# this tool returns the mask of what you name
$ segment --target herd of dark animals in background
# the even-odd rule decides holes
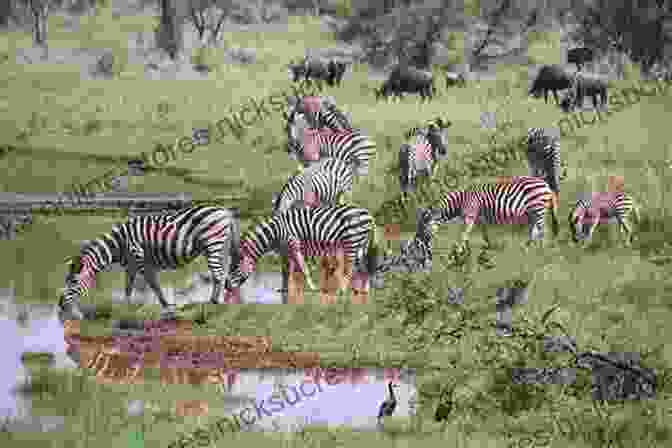
[[[293,82],[305,82],[310,83],[313,81],[324,81],[330,86],[340,86],[344,75],[350,62],[338,61],[333,59],[327,60],[320,58],[309,57],[305,56],[303,60],[297,62],[291,61],[289,67]]]

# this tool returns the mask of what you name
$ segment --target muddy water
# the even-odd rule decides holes
[[[415,372],[381,369],[352,369],[352,373],[342,373],[328,380],[324,374],[316,376],[315,371],[300,369],[242,369],[229,371],[217,386],[218,394],[207,401],[211,414],[238,416],[242,431],[290,431],[306,425],[348,426],[363,429],[375,429],[378,408],[387,395],[387,381],[395,381],[401,385],[396,390],[398,404],[395,416],[408,416],[413,412],[415,391]],[[3,342],[0,351],[0,416],[9,416],[8,428],[12,431],[33,431],[64,430],[64,416],[31,416],[32,398],[19,393],[15,390],[29,378],[30,374],[20,361],[23,352],[46,352],[54,355],[53,369],[77,369],[78,353],[66,352],[64,331],[55,306],[16,303],[12,290],[0,290],[0,336]],[[155,408],[151,400],[135,400],[128,403],[128,414],[146,413]],[[271,282],[265,284],[263,278],[252,283],[269,290],[277,286]],[[178,401],[166,411],[175,412]],[[270,398],[275,398],[276,403],[269,405]]]

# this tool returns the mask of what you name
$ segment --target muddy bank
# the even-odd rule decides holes
[[[124,383],[140,381],[144,378],[147,369],[155,368],[160,370],[161,381],[171,384],[201,384],[208,383],[219,384],[227,382],[228,369],[274,368],[314,368],[319,366],[319,354],[309,352],[281,352],[272,350],[271,338],[258,337],[196,336],[191,333],[191,322],[176,322],[172,333],[164,328],[164,334],[147,334],[131,336],[89,336],[80,334],[78,321],[66,321],[65,338],[68,354],[80,367],[92,369],[100,380]]]

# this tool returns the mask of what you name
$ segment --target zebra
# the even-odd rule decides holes
[[[291,139],[292,129],[301,118],[314,128],[327,128],[335,130],[352,130],[353,128],[351,121],[345,113],[338,109],[332,97],[323,97],[307,96],[300,99],[296,97],[294,106],[290,108],[290,113],[284,112],[284,117],[286,121],[286,130],[288,135]]]
[[[425,134],[428,132],[429,128],[433,126],[438,128],[444,130],[452,126],[452,122],[449,120],[445,120],[439,116],[435,118],[427,121],[421,126],[415,126],[409,129],[404,135],[405,139],[410,139],[419,134]]]
[[[399,161],[400,171],[399,175],[401,191],[404,199],[406,199],[410,188],[415,188],[418,174],[422,173],[431,179],[433,177],[434,167],[439,160],[444,159],[447,155],[447,151],[442,130],[435,123],[431,123],[425,130],[415,128],[410,131],[416,133],[409,139],[411,143],[404,143],[400,146],[399,155]]]
[[[84,244],[79,254],[65,259],[70,268],[66,278],[66,285],[59,301],[61,310],[74,316],[79,320],[84,319],[77,299],[94,287],[96,275],[113,264],[120,264],[126,271],[125,297],[129,304],[135,278],[140,273],[158,298],[164,312],[169,306],[162,293],[158,279],[158,271],[183,267],[201,255],[205,255],[213,280],[213,288],[210,301],[216,304],[222,289],[222,284],[230,269],[232,259],[236,262],[239,243],[239,216],[236,210],[210,206],[197,206],[169,214],[137,216],[114,226],[110,232]]]
[[[497,183],[477,184],[473,185],[465,190],[448,192],[440,199],[438,208],[431,208],[432,220],[437,224],[447,223],[459,218],[464,220],[465,228],[461,236],[461,245],[468,244],[469,236],[475,224],[482,226],[485,243],[490,246],[490,242],[487,232],[487,224],[509,224],[520,223],[521,218],[527,218],[527,223],[529,227],[529,240],[527,246],[536,241],[543,240],[546,209],[550,208],[553,236],[557,236],[559,229],[557,214],[557,203],[552,191],[543,179],[527,176],[504,178]]]
[[[305,126],[295,128],[293,137],[288,140],[287,151],[291,157],[306,166],[323,158],[330,157],[339,159],[353,166],[354,176],[362,176],[368,174],[370,160],[376,153],[376,146],[374,141],[358,130],[345,130],[317,129]]]
[[[561,162],[560,153],[560,145],[559,136],[553,135],[543,128],[529,128],[525,142],[527,149],[527,155],[529,170],[529,176],[534,177],[540,177],[544,179],[556,196],[554,201],[558,202],[559,193],[560,171]]]
[[[332,158],[326,158],[302,173],[292,176],[273,200],[273,216],[283,213],[294,206],[298,202],[303,202],[308,206],[315,206],[319,204],[328,204],[334,206],[339,200],[352,193],[354,174],[350,166],[338,159]],[[310,188],[306,189],[307,177],[310,177]]]
[[[398,256],[385,257],[382,263],[379,263],[376,269],[376,274],[383,274],[392,270],[398,266],[402,266],[409,272],[413,272],[431,269],[432,261],[432,244],[433,234],[437,228],[430,210],[421,208],[417,210],[416,233],[413,239],[401,245],[401,254]]]
[[[572,238],[575,243],[581,242],[585,244],[592,239],[593,233],[599,222],[606,223],[618,222],[621,235],[625,232],[626,236],[626,245],[631,246],[633,239],[633,232],[630,217],[634,217],[635,221],[639,222],[640,214],[638,208],[629,194],[622,192],[605,192],[579,196],[569,215],[569,223],[572,234]]]
[[[305,256],[330,256],[342,251],[345,259],[345,274],[340,285],[340,290],[346,290],[352,277],[354,263],[363,260],[369,273],[375,272],[376,257],[372,256],[380,245],[380,240],[373,217],[367,209],[349,205],[334,207],[298,208],[291,209],[284,213],[261,221],[241,240],[239,262],[231,270],[225,284],[225,293],[231,293],[245,282],[253,271],[259,258],[270,251],[278,252],[289,261],[294,262],[305,276],[308,288],[312,290],[316,289],[305,261]],[[288,274],[283,268],[283,291],[287,290]]]

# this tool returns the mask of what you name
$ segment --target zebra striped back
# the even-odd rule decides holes
[[[560,170],[561,161],[559,136],[553,135],[547,130],[543,128],[529,128],[526,140],[527,150],[527,154],[530,176],[535,177],[541,177],[546,181],[553,192],[559,195]]]
[[[627,233],[632,241],[632,229],[629,220],[630,216],[634,217],[636,221],[639,221],[639,211],[633,199],[629,194],[622,192],[603,192],[584,196],[579,198],[570,212],[568,220],[573,238],[575,242],[585,240],[591,238],[594,230],[599,223],[605,223],[618,222]]]
[[[114,226],[111,231],[89,242],[83,247],[78,255],[69,259],[70,268],[66,280],[65,290],[59,302],[62,309],[67,310],[76,305],[79,298],[95,286],[96,275],[111,265],[117,263],[128,270],[130,261],[139,253],[144,253],[143,260],[158,270],[182,268],[199,255],[207,253],[209,267],[215,279],[221,282],[228,271],[230,259],[229,255],[237,253],[239,244],[237,211],[224,208],[208,206],[201,206],[181,210],[172,214],[137,216]]]
[[[240,250],[241,258],[240,265],[231,273],[230,280],[225,284],[228,290],[240,287],[255,269],[258,260],[266,253],[286,246],[291,257],[335,255],[339,251],[343,251],[346,262],[352,263],[368,254],[369,248],[375,240],[375,221],[367,209],[347,205],[336,207],[296,208],[274,217],[261,221],[241,240]]]
[[[328,158],[321,161],[310,176],[312,197],[315,203],[335,206],[339,195],[353,190],[354,173],[348,164],[338,159]],[[291,177],[274,200],[273,211],[274,216],[285,212],[298,202],[305,201],[308,206],[311,199],[305,197],[307,193],[306,184],[307,173],[305,172]]]
[[[355,176],[368,175],[370,161],[376,153],[376,146],[374,141],[359,131],[353,130],[344,130],[336,131],[328,129],[303,129],[303,139],[290,139],[288,146],[288,151],[293,158],[304,161],[314,161],[316,156],[320,159],[329,157],[339,159],[352,166]]]
[[[434,220],[443,223],[449,222],[457,218],[463,218],[466,224],[474,224],[478,222],[485,224],[517,224],[526,223],[543,229],[544,219],[546,209],[550,209],[554,236],[558,234],[557,207],[553,193],[544,180],[535,177],[523,176],[517,176],[510,182],[490,184],[476,184],[465,190],[448,192],[441,198],[438,209],[433,209]],[[531,215],[534,221],[529,221]]]

